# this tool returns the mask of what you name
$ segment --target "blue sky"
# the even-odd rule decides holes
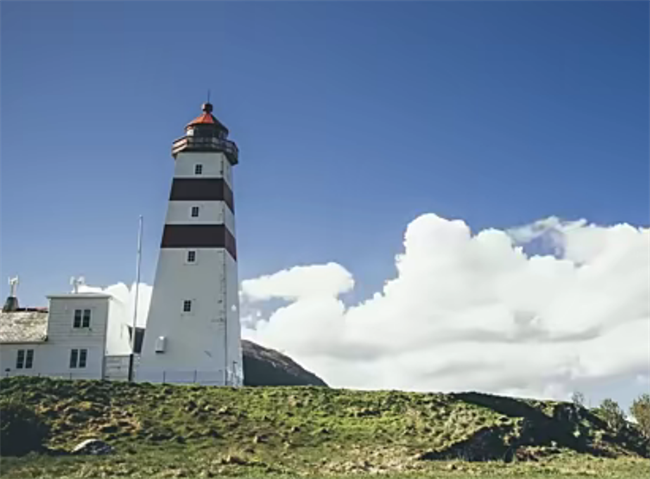
[[[392,274],[406,224],[425,211],[466,220],[473,230],[512,227],[552,215],[604,224],[627,222],[637,226],[648,225],[649,207],[648,124],[648,2],[326,2],[320,3],[132,2],[1,2],[1,275],[21,275],[20,297],[22,304],[45,305],[45,294],[67,290],[70,275],[84,274],[89,284],[102,285],[134,280],[137,215],[145,215],[143,280],[152,283],[173,165],[169,149],[211,90],[216,116],[228,126],[241,151],[235,182],[240,278],[246,279],[295,265],[335,261],[346,265],[360,285],[356,294],[363,298]]]

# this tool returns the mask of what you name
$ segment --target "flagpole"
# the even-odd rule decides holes
[[[129,382],[134,382],[134,365],[137,327],[137,317],[139,292],[141,261],[142,241],[143,220],[143,216],[139,215],[139,222],[137,248],[136,271],[136,279],[134,289],[134,305],[131,340],[131,353],[129,363]]]

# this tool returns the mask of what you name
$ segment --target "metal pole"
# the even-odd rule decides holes
[[[134,377],[134,367],[135,353],[136,337],[137,319],[138,301],[139,295],[140,273],[141,260],[142,240],[143,220],[143,216],[139,215],[139,224],[137,244],[136,276],[134,295],[134,306],[131,341],[131,353],[129,363],[129,381],[133,383]]]

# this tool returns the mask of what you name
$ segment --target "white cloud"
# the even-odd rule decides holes
[[[527,396],[565,398],[582,383],[606,382],[616,377],[647,377],[650,354],[648,340],[650,327],[650,230],[627,225],[601,226],[589,224],[584,220],[565,222],[553,217],[506,231],[490,229],[473,234],[464,222],[427,214],[414,219],[406,229],[403,253],[396,257],[396,275],[368,300],[348,307],[338,297],[354,288],[354,278],[344,267],[334,263],[296,267],[243,282],[240,295],[243,336],[286,353],[336,387],[449,391],[454,390],[475,390]],[[524,244],[544,238],[556,255],[528,256],[523,249]],[[106,288],[132,312],[132,293],[123,284]],[[138,324],[144,323],[152,288],[146,285],[142,288]],[[282,299],[282,306],[269,305]]]
[[[107,353],[113,355],[126,354],[130,352],[130,342],[128,331],[128,326],[132,326],[134,315],[135,293],[135,283],[129,288],[125,283],[119,283],[105,288],[83,285],[79,285],[79,292],[102,292],[111,295],[113,299],[109,314],[107,333],[107,343],[106,347]],[[137,327],[145,327],[153,287],[141,282],[138,289],[138,304],[136,320]]]
[[[508,231],[486,230],[472,235],[466,223],[429,214],[416,218],[406,229],[403,253],[396,258],[397,275],[369,300],[347,308],[337,299],[340,292],[318,275],[324,266],[302,267],[299,275],[293,269],[243,283],[243,300],[254,303],[264,299],[287,297],[286,291],[298,288],[311,291],[309,298],[294,294],[295,301],[244,327],[244,335],[269,346],[282,349],[335,386],[373,388],[401,388],[415,390],[480,390],[552,397],[567,396],[576,382],[647,371],[650,356],[648,341],[650,322],[650,230],[624,225],[606,226],[588,225],[586,221],[564,222],[554,217]],[[544,235],[562,255],[528,257],[520,246]],[[317,294],[321,281],[329,285]]]
[[[282,271],[272,275],[263,276],[254,280],[243,280],[242,289],[245,294],[245,298],[252,301],[267,300],[273,298],[279,298],[289,300],[294,300],[318,297],[332,297],[351,290],[354,286],[354,282],[350,273],[338,264],[330,263],[324,265],[302,266],[296,266],[288,270]]]

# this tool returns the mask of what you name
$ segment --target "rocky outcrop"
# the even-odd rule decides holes
[[[83,441],[73,448],[72,454],[79,455],[104,455],[113,453],[113,448],[108,444],[98,439],[88,439]]]
[[[325,382],[317,376],[303,368],[290,358],[273,349],[266,348],[247,340],[242,340],[242,346],[244,373],[244,385],[249,386],[328,386]]]

